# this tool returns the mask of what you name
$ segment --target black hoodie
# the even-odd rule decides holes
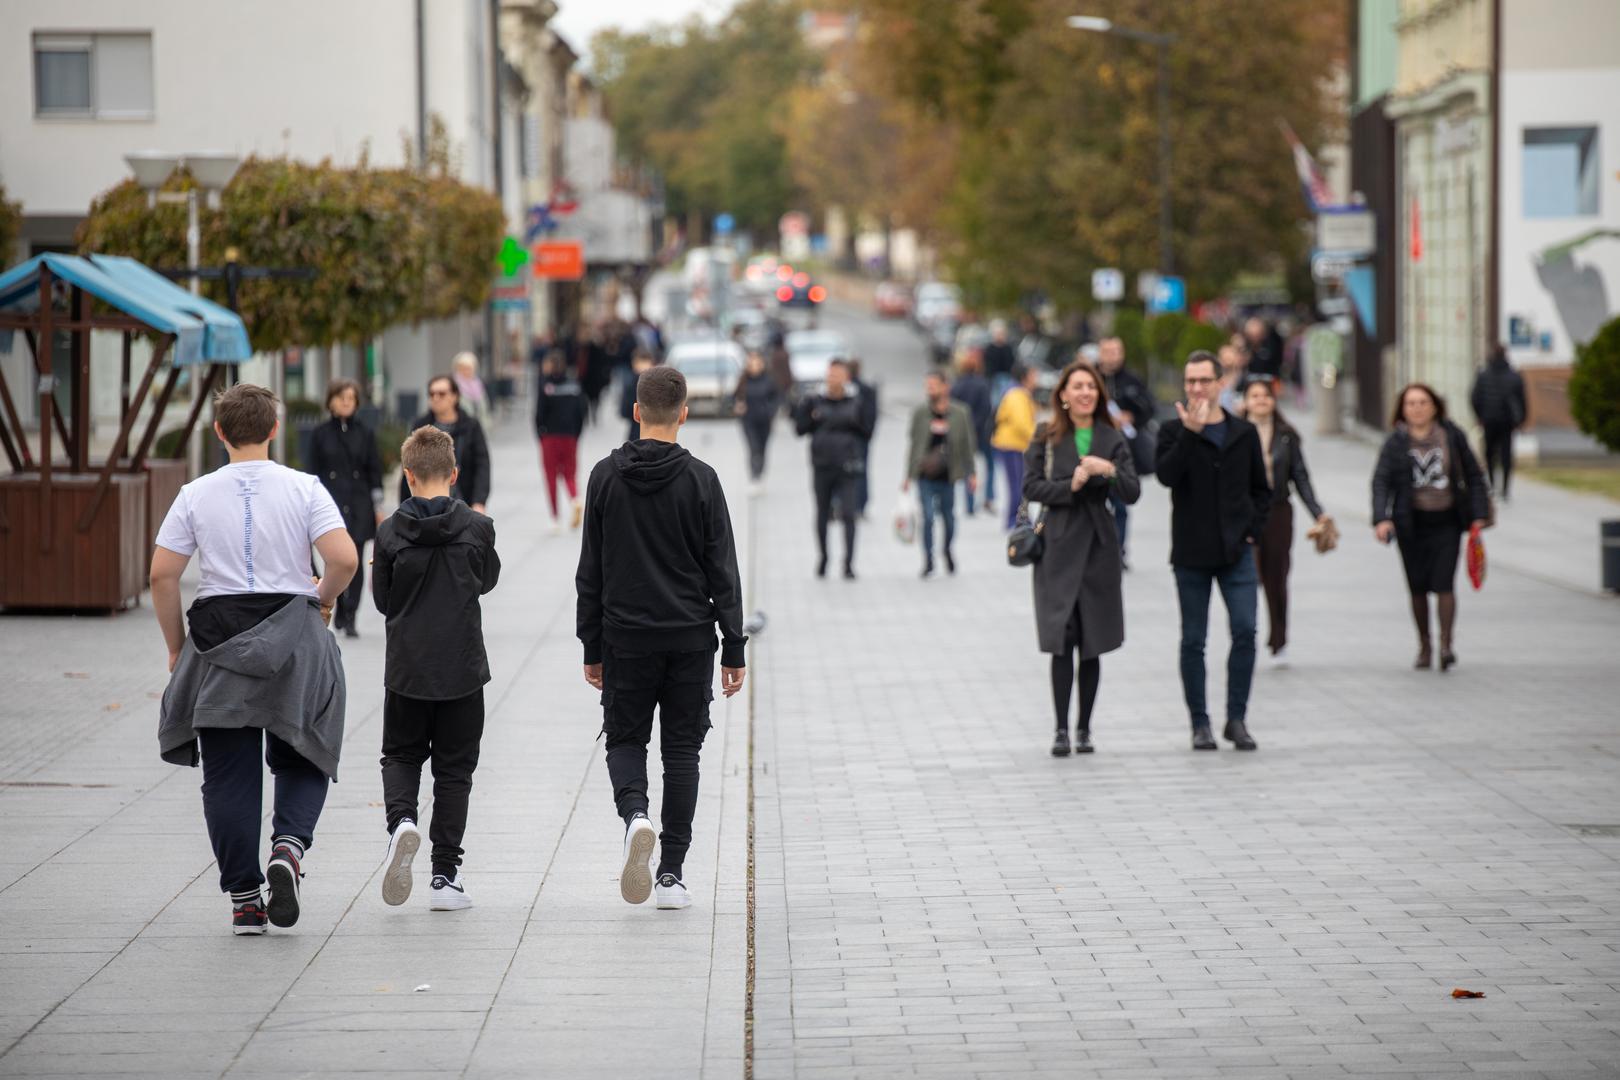
[[[744,667],[746,638],[742,629],[742,595],[734,540],[726,501],[715,471],[677,444],[647,439],[626,443],[596,465],[588,481],[581,553],[577,574],[577,634],[583,644],[585,664],[601,663],[603,640],[627,653],[712,650],[719,623],[722,667]]]
[[[441,496],[430,499],[410,497],[379,527],[374,549],[373,596],[377,608],[386,618],[385,688],[406,697],[428,700],[454,700],[478,691],[490,678],[481,627],[480,596],[496,586],[500,569],[493,522],[458,499]]]

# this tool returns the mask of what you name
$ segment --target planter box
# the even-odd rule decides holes
[[[115,474],[89,529],[80,533],[77,522],[92,500],[97,480],[94,474],[54,474],[51,506],[41,507],[43,490],[38,473],[28,472],[0,477],[0,510],[5,514],[0,532],[0,608],[117,611],[136,603],[145,588],[151,549],[148,520],[148,475]],[[42,525],[48,515],[52,524],[49,550],[41,550]]]

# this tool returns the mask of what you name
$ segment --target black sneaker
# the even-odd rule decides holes
[[[270,922],[279,927],[286,928],[296,924],[300,914],[301,853],[291,844],[280,842],[274,845],[266,873],[270,889],[270,895],[267,912]]]
[[[262,935],[267,932],[267,920],[266,909],[261,895],[256,894],[250,898],[233,901],[232,933],[237,936]]]
[[[1074,754],[1088,754],[1094,752],[1094,748],[1089,730],[1082,729],[1077,731],[1074,743]]]
[[[1218,745],[1208,724],[1194,726],[1192,734],[1192,748],[1196,751],[1211,751],[1218,750]]]
[[[1051,754],[1055,757],[1069,756],[1071,750],[1069,736],[1066,727],[1056,729],[1054,740],[1051,747]]]

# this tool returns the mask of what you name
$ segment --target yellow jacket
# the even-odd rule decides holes
[[[1022,452],[1026,450],[1033,439],[1036,428],[1037,409],[1032,395],[1021,386],[1014,386],[1005,393],[996,411],[995,422],[991,443],[994,449]]]

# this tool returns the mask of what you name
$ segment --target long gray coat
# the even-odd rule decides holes
[[[1079,491],[1070,491],[1070,479],[1080,460],[1071,437],[1053,446],[1051,478],[1046,478],[1046,425],[1041,426],[1026,453],[1026,469],[1022,495],[1045,508],[1044,553],[1034,567],[1033,592],[1039,647],[1043,653],[1062,654],[1070,616],[1078,603],[1081,613],[1081,659],[1089,659],[1118,648],[1125,641],[1122,593],[1122,556],[1109,499],[1111,487],[1127,504],[1138,501],[1140,486],[1129,445],[1117,429],[1099,424],[1094,429],[1091,454],[1112,461],[1118,472],[1113,480],[1093,476]]]

